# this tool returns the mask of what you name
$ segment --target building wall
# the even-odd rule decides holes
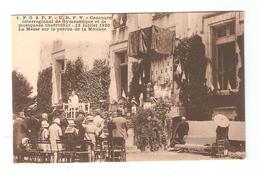
[[[116,28],[112,30],[112,38],[109,49],[111,66],[114,71],[114,76],[112,75],[112,79],[110,91],[110,98],[117,100],[121,97],[120,86],[120,82],[119,80],[120,76],[118,73],[118,68],[119,62],[117,58],[115,53],[123,51],[127,51],[128,34],[131,32],[154,25],[165,28],[175,31],[177,39],[183,38],[196,33],[201,33],[202,29],[202,18],[205,13],[161,13],[157,14],[153,13],[147,13],[145,14],[141,13],[139,14],[127,14],[127,20],[126,25]],[[159,77],[161,77],[161,81],[164,82],[166,78],[173,82],[173,62],[169,61],[173,58],[166,58],[160,59],[152,58],[152,62],[151,66],[153,67],[150,74],[153,82]],[[128,56],[128,87],[132,78],[132,63],[139,61],[136,59]]]
[[[160,27],[169,29],[175,31],[177,40],[186,37],[196,34],[200,35],[205,45],[205,54],[215,65],[214,61],[216,54],[213,50],[214,45],[213,41],[214,41],[212,29],[216,26],[221,25],[231,20],[235,21],[235,36],[238,36],[244,33],[244,16],[243,12],[202,12],[200,13],[158,13],[136,14],[127,14],[127,21],[125,26],[117,28],[112,30],[112,39],[110,45],[110,57],[112,69],[116,69],[118,65],[115,53],[120,50],[127,50],[127,44],[128,36],[129,32],[135,31],[153,25]],[[166,78],[168,73],[165,72],[166,68],[171,70],[173,63],[168,64],[167,58],[164,59],[152,61],[151,70],[152,80],[154,77],[155,81],[158,77]],[[114,80],[116,89],[110,89],[112,90],[111,94],[114,100],[120,98],[120,94],[116,93],[120,89],[120,85],[116,82],[119,76],[115,71],[115,77],[111,79]],[[214,114],[218,113],[217,111],[228,114],[233,117],[236,114],[233,105],[229,108],[225,107],[225,108],[218,107]],[[131,68],[132,62],[136,62],[138,60],[129,57],[128,60],[128,82],[130,82],[132,78],[132,73]],[[212,70],[208,73],[213,77],[214,76]],[[177,95],[173,95],[174,99],[178,99]],[[177,93],[180,92],[176,89],[173,90]],[[174,81],[173,77],[169,78]],[[168,74],[172,76],[172,72]]]

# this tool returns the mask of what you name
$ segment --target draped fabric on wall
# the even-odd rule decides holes
[[[165,56],[168,56],[172,54],[175,46],[175,32],[168,29],[160,28],[156,26],[152,26],[147,28],[142,29],[129,33],[128,42],[128,56],[138,58],[150,58],[147,56],[154,54]]]

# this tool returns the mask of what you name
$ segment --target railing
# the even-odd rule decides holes
[[[78,103],[77,105],[65,103],[63,103],[63,110],[65,111],[66,117],[68,120],[72,120],[75,119],[78,113],[79,112],[83,111],[85,113],[90,113],[90,103]]]

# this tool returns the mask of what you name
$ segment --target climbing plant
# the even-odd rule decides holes
[[[176,80],[179,85],[181,89],[180,95],[180,99],[186,110],[188,119],[193,120],[205,120],[209,119],[210,113],[210,108],[207,103],[208,93],[208,89],[205,83],[205,74],[207,59],[205,56],[205,47],[200,36],[198,35],[194,35],[190,37],[182,39],[176,48],[174,53],[175,73]],[[178,66],[182,70],[178,70]]]
[[[75,61],[69,61],[66,66],[65,72],[62,76],[62,98],[63,102],[67,102],[70,95],[73,89],[79,97],[80,102],[90,102],[94,106],[98,104],[100,100],[108,100],[109,96],[110,76],[110,68],[108,64],[105,60],[99,59],[95,60],[93,64],[93,68],[91,70],[87,70],[85,67],[82,59],[79,58]]]
[[[37,109],[41,112],[46,112],[50,111],[52,102],[52,67],[47,67],[49,68],[44,69],[38,73],[37,88]]]

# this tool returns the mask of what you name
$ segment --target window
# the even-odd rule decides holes
[[[217,58],[218,82],[219,89],[221,90],[236,89],[236,70],[237,60],[235,52],[235,43],[233,42],[229,42],[231,43],[227,43],[220,45],[217,46]]]
[[[122,27],[125,27],[126,26],[127,18],[127,14],[125,13],[121,13],[123,14],[114,14],[112,15],[113,21],[113,25],[114,29]]]
[[[120,89],[119,94],[120,99],[123,95],[124,93],[124,96],[127,96],[128,90],[128,61],[127,52],[125,51],[121,52],[119,52],[115,53],[119,63],[119,70],[118,68],[119,74],[118,72],[119,77],[118,78],[117,77],[119,84]]]
[[[223,25],[219,25],[221,26],[216,27],[216,38],[219,38],[232,35],[235,33],[235,22],[231,22]]]
[[[215,36],[214,39],[213,43],[214,43],[213,49],[215,54],[217,71],[217,85],[219,90],[223,90],[236,89],[237,87],[236,68],[238,61],[237,54],[236,56],[235,41],[235,21],[234,21],[227,23],[218,25],[214,27],[214,31],[213,35]]]

